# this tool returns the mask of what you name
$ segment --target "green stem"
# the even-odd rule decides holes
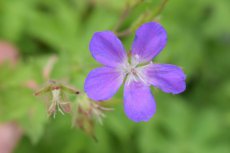
[[[145,0],[138,0],[133,3],[134,4],[127,3],[125,8],[121,14],[119,19],[117,23],[113,29],[113,30],[116,34],[117,32],[120,28],[125,20],[128,16],[132,9],[133,10],[137,5],[138,7],[138,3],[139,4]]]
[[[130,27],[125,30],[121,32],[118,32],[116,33],[118,37],[124,37],[130,35],[132,33],[139,27],[144,23],[147,22],[152,21],[161,14],[165,7],[168,1],[169,0],[163,0],[162,2],[154,13],[152,13],[152,12],[148,10],[137,19]]]

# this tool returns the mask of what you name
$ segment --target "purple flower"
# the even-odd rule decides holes
[[[121,42],[115,35],[113,32],[109,31],[96,32],[92,37],[89,48],[93,57],[99,62],[105,66],[92,70],[89,74],[85,82],[85,91],[90,98],[96,101],[108,100],[115,94],[125,80],[124,91],[124,102],[125,112],[128,118],[136,122],[147,121],[153,116],[156,110],[156,104],[154,98],[151,93],[150,86],[152,85],[167,93],[177,94],[182,92],[186,89],[185,78],[186,78],[181,68],[168,64],[155,64],[150,61],[158,55],[165,46],[167,41],[167,35],[165,29],[158,23],[154,22],[150,22],[143,25],[136,31],[136,35],[131,50],[131,58],[129,59]]]

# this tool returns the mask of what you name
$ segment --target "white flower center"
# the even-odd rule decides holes
[[[140,81],[146,84],[147,84],[147,81],[145,76],[143,72],[142,71],[142,67],[138,67],[139,61],[139,57],[140,56],[136,55],[130,60],[132,60],[130,64],[127,60],[122,67],[122,71],[125,76],[127,76],[127,84],[128,84],[133,81],[137,82]]]

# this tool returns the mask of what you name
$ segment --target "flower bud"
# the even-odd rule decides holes
[[[73,125],[80,128],[81,129],[87,134],[89,135],[96,140],[95,133],[94,135],[95,122],[97,122],[100,124],[104,123],[103,122],[103,118],[105,118],[106,117],[104,112],[107,111],[111,111],[114,109],[103,107],[101,104],[101,102],[96,102],[87,97],[87,95],[86,94],[82,94],[82,96],[78,98],[77,103],[77,110],[75,115],[74,116],[73,121]]]
[[[53,116],[55,117],[56,116],[56,112],[58,111],[62,114],[64,115],[64,113],[70,113],[72,109],[71,102],[67,100],[66,99],[66,92],[74,94],[78,94],[81,93],[77,90],[64,84],[58,82],[53,80],[50,80],[45,87],[42,88],[36,92],[35,91],[35,96],[42,95],[40,94],[48,93],[51,95],[51,99],[49,99],[48,114],[50,116],[54,115]]]

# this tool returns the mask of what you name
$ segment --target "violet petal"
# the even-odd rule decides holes
[[[132,51],[131,49],[132,57],[135,58],[140,58],[135,60],[139,60],[139,63],[143,63],[151,61],[156,55],[160,53],[160,52],[165,46],[167,42],[167,34],[165,30],[159,23],[154,22],[151,22],[144,24],[136,31],[136,35],[134,41],[132,45]]]
[[[183,92],[186,88],[186,83],[185,81],[186,77],[182,69],[181,68],[174,65],[168,64],[148,64],[143,70],[147,78],[148,82],[149,82],[154,86],[161,89],[163,91],[167,93],[171,93],[176,94]]]
[[[113,32],[109,31],[104,31],[102,32],[96,32],[93,36],[91,40],[89,48],[93,57],[99,62],[105,66],[116,67],[120,64],[127,60],[127,56],[124,48],[121,42],[116,36]]]
[[[105,100],[107,100],[111,98],[117,91],[122,84],[124,79],[124,76],[119,72],[116,69],[107,67],[100,67],[102,68],[97,68],[91,71],[88,75],[85,81],[85,87],[84,85],[85,91],[89,97],[90,98],[96,101]]]
[[[155,114],[156,108],[156,104],[154,98],[151,93],[150,87],[141,82],[137,82],[133,81],[128,84],[128,83],[125,84],[124,95],[124,104],[125,112],[129,119],[130,119],[136,122],[144,121],[146,122]]]

